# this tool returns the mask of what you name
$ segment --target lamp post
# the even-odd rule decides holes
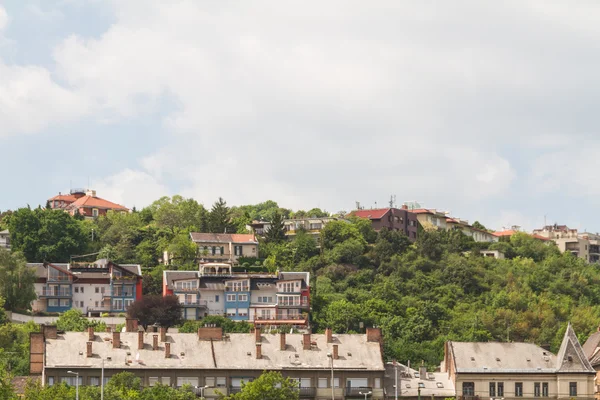
[[[331,359],[331,384],[332,400],[335,400],[334,381],[334,371],[333,360],[333,356],[331,353],[327,353],[327,357]]]
[[[205,386],[202,387],[198,386],[194,387],[198,390],[199,388],[200,392],[200,398],[203,399],[204,399],[204,390],[210,386],[205,385]]]
[[[104,386],[104,358],[102,358],[101,378],[101,400],[105,399],[104,398],[103,396]]]
[[[369,392],[359,392],[360,395],[364,395],[365,396],[365,400],[367,400],[367,398],[371,393],[372,395],[372,391],[367,391]]]
[[[79,374],[78,372],[68,371],[66,372],[69,374],[76,375],[76,400],[79,400]]]

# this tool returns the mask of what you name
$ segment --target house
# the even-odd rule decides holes
[[[397,393],[398,397],[405,400],[432,399],[436,399],[441,400],[455,397],[455,390],[454,385],[447,373],[437,372],[428,372],[425,366],[421,365],[418,370],[412,368],[397,362],[387,362],[385,366],[386,370],[385,377],[385,390],[388,399],[394,399]]]
[[[184,308],[183,319],[197,320],[209,315],[220,315],[236,321],[250,321],[257,325],[285,325],[306,326],[308,322],[307,314],[310,309],[310,274],[305,272],[250,273],[244,272],[235,272],[231,264],[219,263],[200,264],[199,271],[163,271],[163,296],[177,295]]]
[[[179,387],[189,385],[199,390],[198,394],[208,399],[219,398],[218,392],[227,395],[241,391],[242,383],[251,381],[266,371],[276,371],[287,377],[298,381],[301,399],[348,399],[365,399],[364,393],[372,392],[368,399],[382,400],[385,396],[383,386],[385,370],[383,362],[381,330],[377,328],[368,328],[365,334],[333,334],[329,328],[324,334],[309,334],[263,333],[259,327],[252,333],[223,333],[221,328],[209,327],[199,328],[197,333],[169,333],[162,327],[158,333],[146,333],[142,331],[126,332],[72,332],[58,333],[55,326],[44,326],[42,332],[30,334],[30,371],[32,375],[41,375],[45,385],[53,385],[63,381],[73,385],[78,378],[81,385],[99,385],[102,376],[107,380],[115,374],[128,371],[140,378],[143,386],[161,384]]]
[[[129,209],[123,206],[98,197],[95,190],[72,189],[68,195],[60,194],[48,199],[48,204],[51,209],[60,209],[64,210],[73,216],[78,213],[86,218],[94,218],[105,215],[109,211],[122,212],[124,213],[129,212]]]
[[[569,323],[557,355],[532,343],[468,342],[447,342],[445,346],[445,355],[441,367],[441,372],[446,372],[456,388],[456,395],[465,399],[478,398],[532,398],[543,397],[557,399],[590,399],[594,397],[595,388],[594,384],[595,372],[587,358],[570,324]]]
[[[418,225],[417,216],[409,210],[404,205],[401,209],[395,208],[387,208],[363,210],[356,210],[351,212],[348,216],[354,216],[360,218],[365,218],[371,220],[372,226],[375,231],[379,231],[384,228],[391,230],[404,232],[411,241],[415,241],[417,237]]]
[[[198,250],[199,258],[204,262],[223,262],[237,264],[239,257],[258,257],[258,242],[256,238],[253,234],[232,234],[206,233],[190,232],[190,239],[198,246]]]
[[[572,229],[564,225],[553,224],[555,225],[548,225],[540,229],[533,230],[533,234],[541,238],[554,241],[561,252],[570,252],[574,255],[591,263],[596,263],[600,262],[600,235],[591,233],[579,233],[577,229]]]
[[[589,362],[596,372],[596,384],[600,383],[600,325],[597,331],[591,334],[583,346],[583,350]],[[600,387],[596,386],[596,391],[595,395],[596,399],[600,398]]]
[[[455,218],[448,217],[446,220],[446,229],[452,229],[460,231],[467,236],[472,237],[475,242],[496,242],[500,239],[492,233],[485,230],[479,229],[469,225],[468,221]]]
[[[444,229],[448,229],[447,220],[447,213],[433,209],[417,208],[419,209],[412,209],[409,211],[416,215],[418,221],[425,229],[430,228]]]
[[[305,218],[287,219],[283,220],[284,225],[285,235],[290,238],[294,237],[298,231],[302,230],[315,236],[319,235],[323,227],[330,222],[338,220],[338,218],[332,217],[311,217],[309,218]],[[246,228],[251,231],[257,236],[264,236],[271,226],[271,223],[267,221],[254,221],[250,224],[248,224]]]
[[[7,230],[0,231],[0,247],[10,250],[11,246],[10,241],[10,233],[7,228]]]
[[[74,263],[70,264],[58,263],[28,263],[27,265],[35,270],[37,278],[34,287],[38,298],[32,303],[33,312],[63,312],[73,308],[79,310],[85,314],[94,316],[104,313],[118,313],[125,312],[130,304],[142,297],[142,277],[140,265],[119,265],[105,259],[101,259],[93,263]]]

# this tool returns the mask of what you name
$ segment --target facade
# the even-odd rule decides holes
[[[456,388],[456,396],[464,399],[487,398],[512,398],[593,399],[595,390],[594,382],[595,372],[587,358],[570,324],[569,323],[557,356],[533,343],[501,343],[497,342],[475,343],[447,342],[445,346],[445,355],[441,370],[447,373]]]
[[[600,326],[597,331],[592,334],[583,345],[583,350],[589,362],[596,372],[596,391],[595,395],[596,399],[600,399]]]
[[[10,250],[11,246],[10,241],[10,232],[7,230],[2,230],[4,231],[0,231],[0,247]]]
[[[258,257],[258,242],[256,238],[253,234],[228,234],[206,233],[190,232],[190,239],[198,246],[199,258],[204,262],[223,262],[237,264],[239,257]]]
[[[329,222],[338,220],[338,218],[332,217],[313,217],[309,218],[286,219],[283,221],[285,229],[285,233],[287,237],[292,237],[296,235],[298,231],[303,230],[308,233],[317,236],[319,235],[323,227]],[[251,224],[247,225],[247,229],[251,230],[256,236],[264,236],[271,226],[270,222],[266,221],[253,221]]]
[[[103,313],[124,313],[129,305],[142,296],[142,278],[140,265],[118,265],[105,259],[102,259],[90,264],[29,263],[28,266],[35,269],[37,277],[35,288],[38,298],[32,303],[33,312],[63,312],[73,308],[79,310],[83,313],[94,316]]]
[[[469,225],[468,221],[457,218],[446,218],[446,228],[449,229],[459,230],[465,235],[473,238],[475,242],[488,242],[490,243],[499,241],[499,238],[492,233]]]
[[[534,230],[533,234],[555,242],[561,252],[570,252],[574,255],[591,263],[596,263],[600,262],[600,235],[591,233],[579,233],[577,229],[573,229],[569,228],[565,225],[559,225],[555,224],[543,227],[543,228]]]
[[[371,220],[372,226],[375,231],[379,231],[384,228],[391,230],[404,232],[411,241],[415,241],[417,237],[418,227],[417,215],[408,210],[406,206],[400,209],[396,208],[389,208],[352,211],[349,215]]]
[[[257,325],[290,325],[305,326],[308,322],[307,314],[310,310],[310,274],[306,272],[257,273],[235,272],[230,264],[216,263],[200,264],[199,271],[163,271],[163,295],[177,295],[184,308],[183,317],[190,320],[197,320],[209,315],[220,315],[236,321],[250,321]]]
[[[62,209],[72,215],[78,213],[86,218],[94,218],[106,215],[107,211],[124,212],[129,212],[129,209],[123,206],[98,197],[95,190],[74,189],[68,194],[60,194],[47,200],[51,209]]]
[[[437,372],[428,372],[426,367],[422,364],[417,370],[396,362],[387,362],[385,366],[386,370],[385,377],[385,390],[388,399],[395,399],[397,394],[398,398],[406,400],[433,399],[437,399],[441,400],[455,397],[455,390],[454,385],[447,373]]]
[[[76,377],[66,371],[79,372],[80,385],[100,385],[103,364],[105,380],[120,372],[130,372],[141,378],[143,386],[152,386],[158,383],[179,387],[186,384],[202,388],[202,395],[208,399],[218,398],[218,391],[226,395],[241,391],[242,382],[249,382],[261,375],[263,371],[279,371],[283,376],[298,380],[301,399],[332,399],[332,390],[335,399],[365,399],[361,393],[371,392],[369,399],[385,399],[383,385],[385,369],[383,363],[381,330],[368,327],[366,334],[345,334],[335,335],[328,329],[325,334],[267,334],[258,329],[253,333],[231,333],[224,335],[220,328],[200,328],[197,333],[168,333],[162,329],[156,334],[142,332],[75,332],[57,333],[56,327],[46,326],[41,333],[31,333],[30,350],[30,372],[41,376],[45,385],[52,385],[64,381],[74,385]]]

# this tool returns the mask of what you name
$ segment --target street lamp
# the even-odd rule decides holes
[[[203,399],[204,399],[204,390],[210,386],[206,385],[202,387],[198,386],[195,386],[196,390],[200,389],[200,398]]]
[[[335,400],[334,383],[334,371],[333,360],[333,356],[331,353],[327,353],[327,357],[331,359],[331,384],[332,400]]]
[[[372,391],[370,391],[363,393],[364,392],[359,392],[360,395],[364,395],[365,396],[365,400],[367,400],[367,397],[372,394]]]
[[[76,400],[79,400],[79,374],[78,372],[68,371],[66,372],[69,374],[76,375]]]

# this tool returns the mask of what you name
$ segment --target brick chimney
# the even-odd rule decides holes
[[[259,341],[257,344],[256,342],[256,359],[261,359],[262,357],[262,345]]]
[[[171,351],[170,347],[171,343],[167,342],[165,342],[165,358],[170,358],[171,354],[170,349]]]
[[[261,343],[261,329],[257,327],[256,329],[255,327],[255,342],[257,343]]]
[[[338,346],[339,345],[335,344],[333,346],[333,353],[332,355],[335,360],[339,359],[339,355]]]
[[[86,355],[88,358],[92,357],[92,347],[93,343],[92,341],[88,341],[87,344],[87,348]]]
[[[120,332],[112,332],[113,341],[112,346],[115,349],[120,348],[121,343],[120,340]]]
[[[92,327],[88,327],[88,339],[90,342],[94,341],[95,336],[94,332],[94,328]]]
[[[381,329],[379,328],[367,328],[366,330],[367,342],[381,342]]]
[[[126,318],[126,331],[129,332],[134,332],[138,330],[138,320],[134,318]]]
[[[42,332],[44,335],[45,339],[57,339],[57,329],[56,325],[43,325],[42,328]]]
[[[154,350],[158,350],[158,335],[153,335],[153,345],[152,349]]]
[[[332,333],[332,329],[330,328],[326,328],[325,331],[326,341],[327,343],[331,343],[333,342]]]
[[[311,334],[309,333],[305,334],[303,334],[303,349],[306,350],[311,350]]]
[[[162,342],[166,342],[166,338],[167,328],[163,327],[161,327],[159,328],[160,340]]]
[[[286,341],[286,334],[282,332],[281,334],[280,332],[280,350],[282,351],[286,350],[287,346]]]
[[[138,331],[138,349],[141,350],[144,348],[144,332],[142,331]]]

